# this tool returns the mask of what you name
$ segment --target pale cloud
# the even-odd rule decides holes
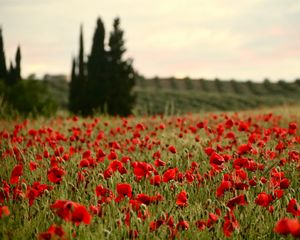
[[[78,53],[78,46],[79,24],[84,23],[85,50],[87,55],[90,51],[91,43],[97,17],[101,17],[105,23],[107,39],[111,28],[113,17],[121,16],[121,24],[125,31],[127,57],[133,57],[135,66],[139,72],[148,76],[170,76],[174,75],[210,78],[218,77],[225,79],[234,78],[244,80],[248,79],[261,80],[265,77],[269,77],[275,80],[282,78],[289,80],[299,77],[300,55],[300,33],[297,29],[300,23],[300,2],[293,0],[245,0],[241,1],[225,0],[186,0],[154,0],[150,1],[130,0],[112,0],[108,1],[96,0],[83,1],[74,0],[0,0],[0,24],[3,28],[4,37],[7,59],[13,59],[17,45],[21,44],[23,55],[23,71],[25,76],[32,72],[36,72],[40,75],[46,73],[64,73],[69,74],[71,58]]]

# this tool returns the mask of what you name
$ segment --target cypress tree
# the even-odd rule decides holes
[[[77,91],[78,99],[77,106],[78,112],[83,113],[87,112],[86,111],[87,100],[86,87],[87,76],[86,75],[86,64],[84,60],[84,48],[83,31],[83,27],[81,24],[80,31],[79,47],[78,66],[78,82]]]
[[[4,47],[3,39],[2,34],[2,30],[0,27],[0,80],[5,80],[7,76],[7,72],[5,56]]]
[[[95,109],[105,112],[106,105],[108,100],[107,96],[109,95],[109,88],[107,74],[107,59],[106,52],[104,46],[105,32],[104,25],[101,19],[98,17],[96,29],[93,38],[92,47],[90,55],[88,61],[88,74],[86,94],[87,94],[87,100],[84,114],[88,115],[92,114]]]
[[[136,97],[133,96],[131,91],[135,83],[134,78],[134,72],[131,60],[123,60],[123,55],[126,51],[125,44],[123,37],[124,33],[120,26],[120,19],[116,18],[113,23],[113,31],[110,33],[108,58],[109,64],[109,74],[110,86],[111,90],[110,97],[108,105],[108,113],[112,115],[118,115],[125,116],[130,114]]]
[[[10,63],[10,67],[5,80],[6,80],[6,84],[7,86],[11,86],[16,85],[20,80],[21,82],[21,51],[19,45],[16,52],[15,61],[15,67],[11,61]]]
[[[78,113],[77,104],[77,99],[78,93],[77,80],[78,78],[76,74],[76,62],[75,58],[73,58],[72,63],[71,80],[70,84],[69,97],[69,110],[74,113]]]
[[[7,73],[7,76],[5,80],[6,80],[6,84],[7,86],[11,86],[14,85],[16,77],[15,76],[15,69],[12,62],[10,60],[10,65],[9,69]]]
[[[84,50],[83,33],[83,27],[81,24],[80,31],[80,40],[79,40],[80,42],[78,62],[78,77],[83,81],[85,78],[85,71],[84,54]]]
[[[80,28],[79,46],[78,65],[76,64],[76,60],[74,57],[72,64],[71,80],[70,84],[69,103],[69,108],[73,113],[77,114],[81,113],[82,115],[85,111],[86,99],[85,88],[86,90],[86,65],[84,61],[84,52],[83,33],[83,29],[82,24]]]
[[[15,82],[19,82],[17,81],[21,80],[21,51],[20,46],[18,46],[15,58],[15,65],[16,63],[15,70]]]

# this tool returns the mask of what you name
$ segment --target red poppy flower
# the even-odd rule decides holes
[[[53,187],[49,186],[48,186],[45,184],[40,184],[39,182],[35,182],[31,185],[33,186],[27,186],[26,197],[29,201],[29,206],[33,206],[32,205],[37,197],[41,196],[44,192],[46,190],[52,190]]]
[[[278,152],[282,152],[286,147],[282,141],[279,141],[275,148],[275,150],[280,151]]]
[[[242,122],[242,120],[239,124],[238,131],[244,132],[242,131],[248,131],[249,127],[249,123],[245,122]]]
[[[211,156],[215,151],[212,147],[208,147],[204,149],[205,153],[209,156]]]
[[[91,218],[91,216],[85,207],[86,206],[79,205],[79,204],[75,206],[71,216],[71,221],[77,225],[77,226],[82,222],[86,224],[90,224],[92,216]]]
[[[111,201],[114,197],[114,195],[112,191],[107,188],[102,187],[102,185],[98,185],[96,188],[96,193],[97,197],[100,197],[100,203],[107,203]]]
[[[168,149],[169,151],[174,154],[177,152],[175,147],[171,145],[168,147]]]
[[[90,150],[86,150],[82,155],[82,158],[87,158],[91,157],[91,151]]]
[[[199,129],[204,128],[205,124],[203,121],[202,122],[198,122],[196,125]]]
[[[88,167],[90,163],[89,163],[88,159],[84,159],[80,161],[79,166],[81,168]]]
[[[241,194],[243,195],[240,195],[229,200],[227,204],[228,208],[229,207],[232,211],[236,205],[246,205],[247,203],[246,198],[245,200],[245,195]]]
[[[293,122],[289,123],[288,133],[291,134],[295,134],[297,130],[297,123],[296,122]]]
[[[239,224],[236,219],[232,211],[231,211],[227,213],[224,218],[223,229],[224,235],[229,238],[234,230],[239,228]]]
[[[178,171],[178,169],[176,168],[170,168],[172,169],[168,169],[163,175],[163,182],[169,182],[170,180],[174,180]]]
[[[62,218],[66,221],[70,221],[74,223],[78,226],[81,223],[90,224],[91,218],[92,218],[88,211],[86,210],[85,206],[81,205],[78,203],[66,200],[56,200],[56,202],[50,206],[55,212],[58,216]]]
[[[198,220],[196,223],[196,227],[201,231],[203,231],[206,227],[206,221],[202,220]]]
[[[154,231],[158,229],[164,222],[163,220],[158,220],[150,222],[150,231]]]
[[[228,119],[225,123],[225,127],[228,129],[232,127],[233,125],[234,124],[232,119]]]
[[[187,221],[181,220],[177,223],[176,228],[178,230],[185,230],[189,229],[189,223]]]
[[[287,212],[291,213],[295,216],[294,217],[300,216],[300,206],[297,202],[296,199],[291,199],[289,202],[287,209]]]
[[[167,164],[165,162],[160,159],[156,159],[154,162],[154,165],[157,167],[165,166]]]
[[[124,167],[122,162],[117,160],[113,160],[109,165],[109,168],[113,170],[113,172],[119,171],[120,174],[124,174],[128,172],[127,171],[125,167]]]
[[[152,157],[153,159],[157,159],[161,158],[161,155],[160,151],[155,151],[157,152],[153,153]]]
[[[114,172],[109,166],[106,170],[104,170],[103,174],[105,179],[107,179],[111,177],[112,177],[112,176]]]
[[[151,178],[150,179],[150,184],[155,186],[159,186],[161,182],[161,176],[159,175],[155,175]]]
[[[130,184],[126,183],[120,183],[118,184],[117,185],[117,193],[119,194],[115,200],[117,202],[118,202],[124,199],[125,195],[126,196],[130,198],[132,197],[132,188]]]
[[[272,200],[272,196],[267,194],[264,192],[260,193],[259,193],[255,201],[255,203],[259,205],[264,207],[268,207],[270,203]]]
[[[136,200],[137,200],[146,205],[149,205],[151,202],[151,197],[145,194],[138,194],[136,198]]]
[[[7,206],[0,206],[0,218],[1,220],[2,216],[9,216],[10,214],[10,212]]]
[[[107,158],[110,160],[114,160],[118,158],[118,156],[116,152],[115,151],[111,151],[108,156]]]
[[[100,160],[106,156],[106,155],[103,151],[102,149],[99,149],[97,152],[96,156],[97,160]]]
[[[38,165],[36,162],[30,161],[29,166],[30,171],[32,171],[36,170],[36,169]]]
[[[103,217],[103,213],[102,209],[101,204],[100,205],[99,202],[97,206],[91,205],[89,209],[92,214],[95,215],[100,216],[98,217]]]
[[[38,240],[48,240],[54,238],[56,236],[60,239],[64,239],[62,238],[65,234],[65,232],[61,226],[57,226],[54,224],[52,224],[46,232],[43,232],[38,235]]]
[[[213,222],[217,222],[219,218],[219,216],[211,212],[209,214],[209,221],[215,223]]]
[[[48,172],[48,180],[53,183],[57,183],[57,184],[61,182],[62,178],[66,173],[64,170],[57,167],[55,167],[51,168]]]
[[[117,192],[118,194],[130,197],[132,196],[132,189],[130,184],[126,183],[119,183],[121,184],[117,184]]]
[[[278,199],[280,199],[284,194],[284,190],[280,189],[275,189],[274,192],[274,196]]]
[[[285,178],[281,180],[280,183],[280,189],[287,189],[289,186],[289,180],[286,178]]]
[[[148,177],[150,175],[150,171],[154,168],[151,165],[145,162],[135,162],[131,164],[134,169],[134,174],[136,178],[138,181],[140,180],[144,177]]]
[[[70,221],[71,217],[71,210],[73,206],[73,202],[72,201],[64,200],[56,200],[50,207],[50,208],[55,210],[56,208],[56,212],[55,212],[58,216],[62,218],[66,221]]]
[[[44,150],[43,154],[44,158],[49,158],[50,156],[49,152],[46,150]]]
[[[23,171],[23,167],[20,163],[20,165],[16,165],[12,171],[10,179],[10,183],[13,184],[17,183],[19,181],[19,177],[22,175]]]
[[[215,152],[213,152],[210,157],[210,164],[213,165],[220,165],[224,163],[225,161],[223,157],[217,153]]]
[[[174,228],[175,224],[173,216],[168,216],[170,215],[166,214],[166,221],[165,221],[167,225],[171,228]]]
[[[242,145],[238,147],[237,153],[240,155],[246,154],[249,153],[252,148],[253,147],[249,144],[242,144]]]
[[[180,207],[184,207],[188,206],[188,201],[187,203],[188,197],[188,196],[186,192],[187,191],[182,191],[177,195],[176,204]]]
[[[291,234],[295,237],[300,237],[300,221],[297,219],[292,219],[284,218],[280,220],[279,220],[276,225],[274,229],[275,232],[280,234],[285,235]]]
[[[232,187],[232,183],[229,181],[222,180],[221,184],[220,185],[217,189],[216,192],[216,196],[218,197],[222,197],[224,195],[225,191],[227,191],[231,189]]]

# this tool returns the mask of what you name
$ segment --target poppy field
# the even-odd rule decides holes
[[[300,238],[300,115],[295,112],[255,112],[196,114],[188,114],[181,116],[162,116],[121,118],[101,116],[92,118],[68,117],[58,117],[50,119],[24,120],[13,122],[1,122],[0,133],[0,239],[218,239],[289,239]]]

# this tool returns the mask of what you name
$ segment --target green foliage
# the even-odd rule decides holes
[[[43,80],[43,83],[51,99],[56,103],[59,108],[64,110],[68,109],[69,105],[69,101],[68,96],[69,90],[71,83],[67,82],[67,80],[63,78],[58,76],[59,77],[54,77],[50,79],[47,78]],[[31,79],[33,78],[28,78]]]
[[[2,33],[2,29],[0,27],[0,79],[6,79],[7,75],[7,71],[6,64],[4,48]]]
[[[137,87],[143,88],[147,87],[147,81],[144,76],[138,75],[137,73],[135,74],[136,78],[136,86],[139,86]]]
[[[9,105],[7,99],[6,100],[7,93],[7,89],[6,87],[3,79],[0,79],[0,119],[2,119],[12,117],[14,116],[12,109]]]
[[[154,83],[154,84],[157,89],[161,89],[161,85],[160,80],[158,77],[156,77],[153,79]]]
[[[50,98],[49,94],[43,83],[37,80],[23,80],[8,89],[7,99],[9,104],[11,105],[13,109],[17,111],[21,114],[26,116],[30,115],[33,116],[42,115],[49,116],[55,113],[57,106],[54,101]]]
[[[252,81],[247,81],[246,83],[248,87],[252,94],[257,95],[262,95],[262,93],[257,86],[256,87]]]
[[[135,113],[143,115],[146,114],[160,114],[165,113],[165,107],[172,103],[175,113],[178,114],[189,112],[198,112],[222,110],[223,111],[232,111],[256,108],[266,106],[275,106],[287,104],[295,104],[300,103],[300,96],[292,95],[288,98],[281,95],[262,95],[242,94],[238,94],[227,92],[220,93],[216,92],[204,92],[179,90],[175,91],[162,89],[160,91],[151,89],[136,89],[137,99],[137,103],[135,107]]]
[[[273,93],[274,91],[273,85],[272,84],[269,79],[265,79],[263,83],[263,85],[265,88],[267,92]]]
[[[214,80],[215,84],[215,88],[216,88],[218,92],[223,92],[223,85],[221,81],[217,78]]]
[[[15,61],[16,65],[14,70],[15,72],[15,77],[16,79],[14,80],[18,81],[21,80],[21,51],[20,46],[18,46],[15,58]]]
[[[80,37],[79,41],[80,43],[78,60],[77,64],[75,58],[73,59],[72,66],[71,78],[69,94],[69,110],[73,113],[78,114],[86,112],[84,111],[90,111],[87,107],[88,102],[87,89],[87,82],[86,65],[84,59],[84,51],[83,32],[83,28],[81,25],[80,32]],[[87,112],[85,113],[88,114]]]
[[[21,52],[20,47],[19,45],[16,52],[15,61],[15,67],[12,62],[10,62],[10,66],[9,70],[5,79],[6,81],[6,85],[9,86],[13,86],[19,82],[21,81]]]
[[[125,116],[130,114],[136,97],[132,94],[132,89],[135,84],[135,73],[132,66],[132,59],[123,60],[123,55],[126,51],[125,44],[123,37],[124,33],[120,26],[120,18],[115,18],[113,26],[113,30],[110,34],[108,50],[105,49],[104,38],[105,40],[105,33],[104,24],[99,17],[93,39],[92,48],[87,64],[84,61],[83,37],[82,28],[80,35],[80,45],[78,61],[74,59],[72,65],[72,69],[69,98],[69,108],[74,114],[91,115],[97,111],[103,113],[107,113],[111,115],[118,115]]]
[[[18,46],[15,57],[15,67],[11,61],[10,66],[8,73],[6,69],[4,50],[3,44],[2,33],[0,28],[0,105],[1,109],[0,114],[0,118],[11,118],[15,117],[20,114],[24,116],[33,116],[42,115],[49,116],[55,112],[57,108],[57,104],[52,100],[47,90],[46,86],[43,82],[34,80],[29,80],[23,81],[21,77],[21,50],[20,46]]]
[[[123,60],[123,54],[125,53],[126,49],[124,45],[125,43],[123,37],[124,33],[120,26],[120,18],[115,18],[113,25],[113,30],[110,34],[109,42],[108,61],[109,94],[107,103],[108,111],[109,115],[117,115],[126,116],[130,114],[133,107],[135,101],[135,97],[132,93],[132,89],[135,84],[135,74],[132,65],[132,60]]]
[[[173,77],[169,79],[171,88],[175,90],[179,87],[178,86],[175,77],[174,79]]]
[[[201,86],[201,90],[206,92],[209,91],[208,84],[208,82],[203,79],[200,79],[199,81]]]
[[[86,101],[86,105],[84,109],[81,110],[84,115],[89,115],[93,114],[93,110],[97,109],[101,112],[105,112],[106,106],[108,100],[109,86],[109,80],[107,74],[107,66],[108,68],[107,59],[107,54],[105,50],[104,45],[105,32],[104,25],[100,17],[97,21],[97,24],[93,39],[91,53],[88,60],[88,76],[86,88],[86,94],[87,98]]]
[[[189,78],[188,77],[184,78],[184,79],[186,90],[192,90],[194,87],[192,80]]]

